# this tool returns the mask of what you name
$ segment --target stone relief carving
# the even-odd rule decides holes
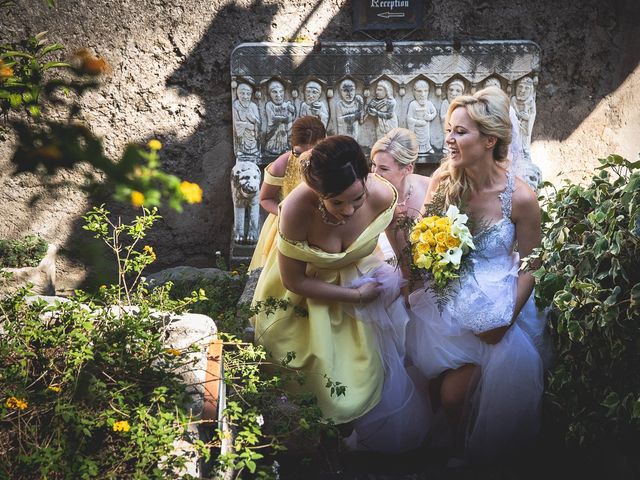
[[[531,134],[535,119],[535,88],[540,67],[540,49],[535,43],[527,41],[471,41],[455,47],[450,42],[405,41],[393,43],[393,52],[388,52],[384,42],[323,42],[321,48],[303,44],[248,43],[239,45],[231,55],[231,76],[234,142],[237,161],[252,161],[263,167],[291,147],[289,134],[293,120],[302,115],[316,115],[327,127],[328,134],[342,134],[354,137],[367,153],[379,137],[395,126],[407,127],[415,132],[420,144],[419,163],[438,164],[446,153],[443,119],[451,100],[458,95],[491,85],[499,87],[509,95],[523,139],[517,173],[534,184],[540,176],[540,170],[531,162],[530,153]]]
[[[261,174],[260,169],[256,163],[249,161],[237,161],[231,172],[231,188],[234,206],[234,242],[241,244],[255,244],[258,237],[259,213],[259,202],[258,193],[260,188]],[[247,223],[249,228],[245,228]]]
[[[241,83],[237,88],[237,98],[233,103],[233,119],[234,135],[236,156],[239,158],[260,158],[260,152],[258,144],[261,126],[261,119],[257,105],[252,101],[253,89],[248,83]]]
[[[328,126],[329,114],[327,104],[321,100],[322,88],[319,82],[313,81],[306,82],[304,89],[304,101],[301,106],[299,116],[313,116],[319,118],[326,128]]]
[[[429,84],[424,80],[417,80],[413,87],[414,100],[410,101],[407,116],[407,128],[415,133],[419,146],[419,156],[423,157],[430,153],[434,152],[431,142],[431,123],[436,117],[438,113],[433,103],[428,99],[429,89]]]
[[[285,90],[283,85],[280,81],[272,80],[268,86],[269,99],[265,106],[266,121],[265,150],[270,155],[278,156],[289,148],[289,134],[295,115],[295,108],[292,102],[285,99]]]
[[[446,89],[446,95],[441,104],[440,109],[440,118],[443,132],[446,131],[445,120],[448,109],[451,102],[457,97],[465,93],[465,86],[463,81],[458,79],[453,79],[448,85]],[[448,152],[445,142],[443,142],[442,148],[443,154]]]
[[[364,100],[362,96],[356,93],[356,85],[354,81],[350,79],[345,79],[340,83],[339,92],[340,98],[337,102],[336,110],[337,120],[337,124],[336,133],[342,135],[347,135],[357,140],[359,137],[360,126],[364,119]]]
[[[528,77],[524,77],[517,82],[516,91],[515,95],[511,97],[511,105],[514,109],[519,123],[523,149],[526,154],[530,154],[530,148],[531,134],[536,114],[536,110],[534,90],[534,82],[532,78]]]
[[[396,101],[394,97],[393,87],[390,81],[384,80],[379,80],[376,86],[374,96],[368,103],[366,109],[366,114],[374,118],[376,123],[375,136],[376,140],[382,137],[388,132],[394,128],[398,127],[398,118],[396,112]]]

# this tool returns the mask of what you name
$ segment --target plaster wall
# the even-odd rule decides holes
[[[12,9],[3,11],[0,21],[0,41],[14,41],[47,29],[49,39],[66,45],[66,56],[84,46],[107,60],[113,69],[99,90],[88,95],[85,101],[85,119],[103,140],[108,154],[117,159],[128,142],[143,142],[156,137],[165,145],[162,156],[165,168],[187,180],[199,183],[204,191],[203,203],[186,207],[182,215],[161,208],[164,217],[147,240],[159,254],[156,269],[174,265],[213,266],[215,251],[228,252],[233,216],[228,176],[234,160],[232,143],[229,60],[232,49],[242,42],[331,40],[336,41],[383,39],[382,32],[353,33],[350,3],[346,0],[263,0],[256,1],[184,0],[176,3],[169,0],[59,0],[56,9],[47,8],[44,1],[18,0]],[[424,40],[532,40],[540,45],[542,62],[537,93],[538,112],[532,138],[532,160],[542,168],[544,178],[558,183],[563,177],[579,181],[592,171],[599,158],[615,152],[636,160],[640,151],[640,3],[634,0],[537,0],[496,0],[489,2],[466,0],[425,0],[425,26],[415,31],[390,32],[391,39]],[[43,190],[40,178],[30,175],[11,176],[11,141],[0,142],[0,237],[9,238],[35,231],[60,246],[58,282],[62,290],[76,286],[85,276],[77,246],[87,244],[80,217],[91,205],[107,201],[109,209],[126,217],[133,214],[129,207],[112,203],[104,192],[85,194],[76,187],[82,180],[79,172],[65,172],[58,177],[67,183],[54,191]]]

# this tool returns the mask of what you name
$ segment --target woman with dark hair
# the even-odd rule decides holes
[[[262,227],[249,267],[249,271],[262,267],[269,253],[275,246],[275,238],[277,230],[277,223],[278,205],[302,180],[302,176],[299,159],[300,155],[311,148],[319,141],[325,138],[326,132],[324,125],[318,118],[311,116],[304,116],[299,118],[292,124],[291,139],[292,150],[284,153],[266,167],[264,173],[264,180],[260,192],[260,205],[269,213]]]
[[[290,389],[313,392],[324,415],[338,424],[353,422],[354,432],[347,441],[351,447],[387,451],[399,451],[417,447],[425,436],[429,410],[404,369],[404,330],[409,317],[400,296],[399,276],[385,263],[376,248],[378,237],[391,222],[397,202],[397,193],[391,184],[376,175],[370,174],[366,159],[357,142],[349,136],[334,136],[323,140],[301,157],[305,182],[292,191],[280,207],[277,247],[268,257],[255,291],[254,302],[273,297],[306,309],[309,315],[299,315],[295,309],[279,310],[272,314],[260,313],[254,317],[255,341],[265,347],[272,360],[277,363],[295,351],[295,358],[287,365],[305,374],[304,385],[289,385]],[[347,387],[344,395],[334,396],[326,386],[328,378]]]

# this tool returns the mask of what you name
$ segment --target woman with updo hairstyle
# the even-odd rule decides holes
[[[394,128],[374,144],[370,154],[372,171],[389,181],[397,189],[399,198],[394,217],[395,226],[399,226],[398,221],[406,217],[415,218],[419,215],[429,183],[429,177],[413,173],[415,164],[418,157],[419,147],[415,134],[410,130],[403,128]],[[386,235],[381,235],[379,244],[386,259],[390,259],[396,256],[391,246],[406,243],[406,239],[397,241],[394,236],[407,234],[404,230],[397,228],[392,231],[393,235],[388,240]]]
[[[270,313],[260,312],[253,317],[256,343],[265,347],[271,361],[278,365],[294,351],[296,356],[286,366],[304,375],[305,383],[294,382],[286,387],[291,391],[313,393],[324,416],[331,419],[350,434],[345,441],[349,448],[394,452],[416,448],[425,437],[430,411],[404,368],[404,342],[408,313],[400,293],[400,278],[382,258],[376,248],[378,237],[391,223],[397,203],[397,193],[390,183],[376,175],[370,174],[365,156],[357,142],[349,136],[334,136],[324,139],[301,157],[305,182],[293,190],[280,205],[279,224],[275,249],[269,255],[259,278],[253,299],[256,306],[268,299],[285,300],[291,307]],[[327,379],[345,386],[345,395],[334,395],[327,386]]]
[[[536,194],[506,167],[512,128],[509,116],[509,101],[505,93],[492,86],[474,94],[459,96],[452,101],[446,115],[446,140],[448,156],[433,176],[424,200],[427,210],[443,215],[452,204],[468,215],[475,246],[459,273],[460,277],[451,281],[445,297],[437,299],[428,283],[408,296],[413,316],[408,329],[407,350],[414,363],[430,381],[433,405],[445,411],[457,451],[454,461],[488,462],[503,459],[527,449],[535,440],[540,428],[540,409],[543,390],[543,360],[548,360],[547,343],[544,338],[545,316],[535,308],[532,294],[534,282],[530,267],[521,269],[521,259],[529,255],[541,243],[541,216]]]
[[[249,271],[262,267],[270,251],[275,248],[275,240],[277,229],[278,204],[302,181],[302,173],[299,158],[301,154],[310,149],[319,141],[326,137],[326,131],[324,126],[318,118],[313,116],[302,116],[293,123],[290,136],[292,149],[284,153],[266,167],[264,171],[264,179],[260,192],[260,204],[269,214],[263,224],[249,267]]]

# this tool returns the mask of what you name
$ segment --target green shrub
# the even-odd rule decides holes
[[[543,245],[533,256],[541,259],[543,265],[537,272],[536,300],[541,307],[551,306],[551,324],[557,361],[548,378],[547,397],[551,423],[560,427],[567,443],[587,445],[610,440],[618,440],[637,445],[640,439],[640,252],[640,161],[632,163],[618,156],[612,155],[602,161],[590,184],[586,186],[569,184],[548,197],[543,204],[546,210],[543,214]]]
[[[45,256],[49,244],[43,239],[35,235],[27,235],[21,239],[15,240],[0,240],[0,268],[36,267]]]

